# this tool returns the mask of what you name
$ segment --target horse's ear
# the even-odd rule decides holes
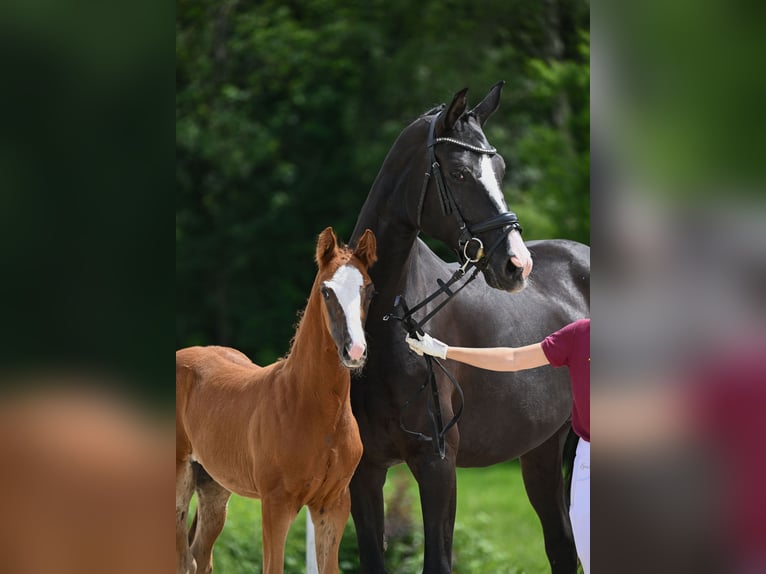
[[[370,229],[366,229],[357,244],[354,254],[362,263],[367,269],[377,260],[376,249],[376,239],[374,234]]]
[[[442,117],[442,125],[444,132],[450,131],[461,115],[464,113],[467,106],[467,94],[468,88],[466,87],[461,90],[454,95],[453,99],[446,112]]]
[[[318,238],[316,250],[315,260],[320,268],[332,261],[337,248],[337,239],[332,228],[333,227],[326,227],[321,233]]]
[[[480,125],[484,125],[485,121],[498,109],[502,90],[505,83],[504,81],[500,81],[491,88],[487,95],[471,112],[475,114],[479,121]]]

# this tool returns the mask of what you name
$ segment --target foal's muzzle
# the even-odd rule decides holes
[[[343,365],[348,368],[360,368],[365,364],[367,356],[367,345],[348,343],[350,344],[345,345],[340,353],[340,358]]]

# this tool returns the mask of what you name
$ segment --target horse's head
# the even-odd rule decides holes
[[[520,236],[521,228],[515,215],[509,211],[501,187],[505,169],[504,160],[489,143],[482,129],[485,122],[498,106],[503,83],[499,82],[493,87],[483,101],[467,112],[466,88],[457,93],[449,106],[434,109],[412,125],[421,143],[420,148],[424,157],[427,175],[416,205],[411,205],[409,209],[421,230],[428,235],[444,242],[456,251],[463,262],[467,259],[474,260],[483,273],[488,284],[492,287],[513,292],[522,290],[532,266],[530,255]]]
[[[374,234],[369,229],[361,236],[354,250],[339,244],[332,228],[328,227],[319,236],[316,249],[316,260],[319,270],[315,287],[319,289],[322,301],[323,315],[325,326],[331,334],[337,348],[342,364],[349,368],[358,368],[364,365],[367,354],[364,326],[367,311],[374,292],[374,287],[368,273],[368,269],[376,259],[376,240]]]

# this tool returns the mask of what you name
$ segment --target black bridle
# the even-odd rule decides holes
[[[454,215],[459,232],[457,255],[464,266],[469,263],[483,270],[488,265],[489,257],[500,244],[510,230],[515,229],[522,233],[522,228],[515,213],[508,211],[494,216],[480,222],[469,225],[463,216],[445,179],[435,153],[435,146],[440,143],[450,143],[479,154],[493,155],[498,151],[493,147],[486,148],[477,146],[449,137],[435,137],[435,129],[443,109],[443,104],[430,123],[427,143],[428,157],[428,170],[425,174],[418,205],[417,224],[420,229],[423,206],[429,182],[434,179],[438,191],[443,215]],[[477,234],[502,228],[503,232],[487,252],[484,251],[484,246]],[[474,256],[469,255],[469,246],[475,245]]]
[[[395,298],[393,312],[383,317],[384,321],[392,318],[398,320],[412,339],[424,334],[422,327],[460,291],[476,278],[479,271],[485,269],[493,252],[512,229],[523,232],[517,217],[513,212],[505,212],[469,226],[462,214],[445,180],[434,150],[438,143],[450,143],[480,154],[496,154],[496,148],[484,148],[446,137],[435,138],[435,127],[443,109],[443,104],[430,124],[427,145],[429,169],[426,173],[418,203],[417,222],[420,228],[423,205],[429,181],[434,180],[438,189],[443,215],[454,215],[460,233],[457,252],[462,264],[447,282],[437,279],[438,289],[410,309],[401,294]],[[428,373],[425,380],[412,397],[400,408],[400,428],[406,433],[422,441],[433,442],[436,454],[445,459],[445,446],[444,437],[449,429],[456,424],[464,409],[464,395],[458,382],[436,357],[423,355],[428,367]],[[432,428],[432,436],[407,429],[402,420],[405,411],[430,381],[432,402],[427,406]],[[444,426],[442,417],[437,386],[433,367],[434,363],[445,373],[460,397],[460,405],[451,420]],[[476,234],[497,229],[504,229],[487,253]],[[414,319],[413,314],[442,294],[446,294],[446,298],[420,321]],[[464,277],[471,267],[475,268],[466,281],[456,289],[450,290],[451,286]],[[469,255],[469,247],[473,244],[476,249]]]

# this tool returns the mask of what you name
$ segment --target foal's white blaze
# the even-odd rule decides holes
[[[507,206],[492,164],[491,158],[487,155],[483,155],[480,163],[481,171],[479,180],[484,186],[497,208],[501,211],[507,211]],[[510,250],[513,255],[511,259],[514,265],[521,268],[523,278],[526,278],[532,270],[532,261],[531,256],[518,231],[514,229],[509,233]]]
[[[360,359],[366,349],[366,345],[361,316],[361,288],[363,284],[363,277],[359,270],[352,265],[343,265],[336,271],[331,280],[326,282],[326,286],[333,290],[344,312],[346,318],[348,331],[351,339],[351,347],[349,351],[349,357],[355,361]]]

